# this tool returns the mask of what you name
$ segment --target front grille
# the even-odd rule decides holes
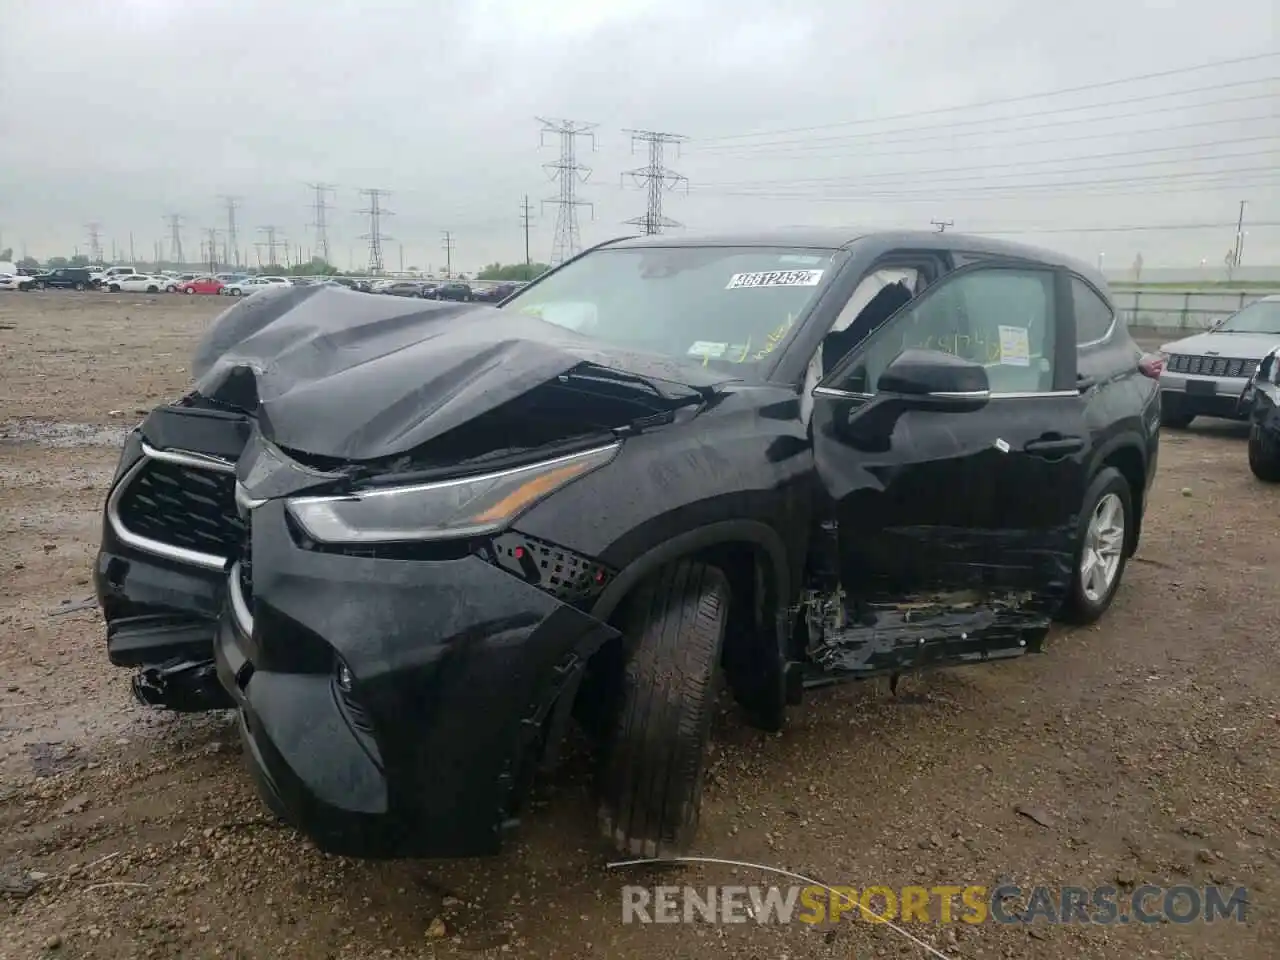
[[[164,544],[224,557],[231,557],[238,548],[244,532],[244,526],[238,515],[234,498],[235,478],[233,474],[158,460],[150,460],[143,466],[121,498],[118,509],[121,523],[130,532]]]
[[[1167,368],[1172,372],[1197,375],[1237,378],[1252,376],[1258,365],[1259,360],[1190,355],[1171,355]]]
[[[244,521],[244,531],[238,546],[238,574],[240,590],[242,596],[251,614],[253,609],[252,558],[251,549],[251,536],[248,523]]]

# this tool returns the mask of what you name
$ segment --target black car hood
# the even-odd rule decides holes
[[[262,292],[237,303],[219,317],[198,346],[192,366],[199,395],[255,413],[263,436],[284,448],[323,457],[369,461],[406,452],[556,377],[587,364],[701,392],[732,379],[698,364],[610,347],[533,317],[489,306],[424,302],[355,292],[338,286],[324,285]]]

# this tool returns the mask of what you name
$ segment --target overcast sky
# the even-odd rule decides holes
[[[40,257],[88,251],[88,223],[97,220],[108,256],[113,240],[126,258],[131,233],[140,260],[168,235],[165,214],[182,213],[184,248],[194,254],[205,228],[227,228],[218,194],[238,195],[240,245],[251,249],[269,223],[304,252],[314,246],[309,182],[334,183],[329,233],[333,259],[343,269],[368,263],[360,187],[389,189],[385,264],[442,265],[442,230],[453,232],[455,270],[525,258],[519,206],[526,193],[533,204],[532,258],[547,260],[554,236],[556,186],[541,166],[559,155],[554,136],[540,147],[538,116],[596,123],[596,137],[579,142],[580,159],[594,170],[579,189],[581,236],[586,243],[634,231],[622,222],[645,212],[645,193],[621,173],[648,160],[631,149],[626,127],[672,132],[690,139],[667,163],[690,181],[664,195],[664,212],[693,231],[802,225],[929,226],[935,218],[975,232],[1007,231],[1115,268],[1142,254],[1146,265],[1217,266],[1233,242],[1238,202],[1248,200],[1244,263],[1280,262],[1280,12],[1275,0],[1076,0],[969,0],[908,6],[867,0],[814,0],[792,5],[756,0],[560,0],[391,3],[377,0],[110,0],[0,0],[0,244]],[[1204,63],[1267,54],[1251,61],[1187,71]],[[1162,224],[1181,229],[1080,231]]]

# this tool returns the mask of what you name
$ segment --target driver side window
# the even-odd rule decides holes
[[[908,349],[940,350],[985,365],[993,394],[1048,392],[1053,389],[1055,322],[1054,273],[1032,268],[985,267],[950,277],[900,312],[890,323],[875,332],[854,355],[839,388],[874,395],[879,377],[900,353]]]

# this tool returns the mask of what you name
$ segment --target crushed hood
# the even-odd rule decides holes
[[[197,348],[192,367],[199,395],[254,413],[264,437],[285,448],[322,457],[371,460],[407,452],[561,375],[587,365],[701,391],[733,379],[699,364],[618,349],[530,316],[484,305],[437,303],[354,292],[333,284],[265,291],[237,303],[218,317]]]
[[[1212,356],[1230,359],[1260,359],[1280,343],[1280,335],[1272,334],[1237,333],[1209,331],[1167,344],[1161,348],[1162,352],[1173,354]]]

